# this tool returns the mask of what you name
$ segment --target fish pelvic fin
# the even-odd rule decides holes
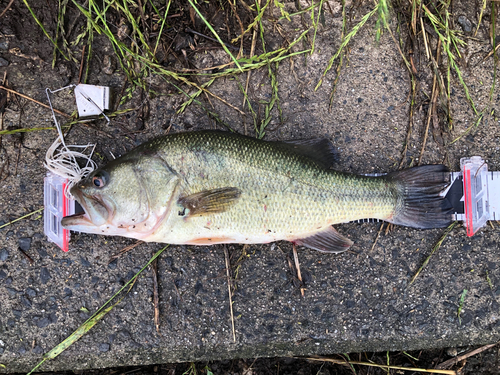
[[[389,181],[394,182],[400,196],[392,217],[386,221],[396,224],[415,228],[424,229],[439,228],[448,226],[452,220],[452,207],[450,203],[440,195],[442,191],[449,183],[449,176],[448,169],[443,165],[424,165],[388,174],[385,178]]]
[[[336,231],[333,227],[330,226],[325,229],[308,237],[294,240],[292,242],[300,246],[304,246],[321,252],[328,253],[340,253],[346,251],[353,243],[351,240],[343,236]]]
[[[234,187],[226,187],[224,188],[212,189],[203,191],[179,198],[178,203],[184,210],[179,212],[179,214],[187,217],[195,215],[200,215],[223,212],[236,202],[241,195],[241,190]]]

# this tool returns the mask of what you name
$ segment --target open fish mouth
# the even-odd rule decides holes
[[[92,224],[90,219],[88,215],[87,215],[85,211],[74,214],[66,216],[62,219],[61,223],[64,228],[69,229],[73,229],[70,227],[77,225],[81,225],[81,223],[86,222],[90,225],[91,224]]]
[[[75,208],[78,212],[77,213],[63,217],[61,221],[61,225],[66,229],[78,231],[83,231],[82,227],[87,229],[90,227],[95,227],[95,225],[86,211],[83,205],[82,206],[78,200]]]
[[[107,222],[109,215],[108,209],[106,207],[100,200],[93,197],[86,196],[83,192],[77,190],[72,192],[76,199],[76,210],[80,211],[72,215],[64,217],[61,221],[61,225],[65,228],[71,230],[83,232],[90,231],[94,232],[100,226]]]

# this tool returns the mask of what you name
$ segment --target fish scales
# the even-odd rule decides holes
[[[267,142],[227,132],[204,131],[175,134],[149,141],[92,174],[72,191],[86,209],[86,216],[63,219],[63,225],[70,228],[95,233],[127,236],[144,240],[177,244],[250,243],[264,243],[280,240],[294,241],[322,251],[343,251],[352,243],[333,230],[331,225],[365,218],[374,218],[398,222],[411,226],[412,210],[422,210],[404,196],[412,193],[421,206],[428,197],[421,189],[414,193],[397,174],[387,177],[367,177],[338,172],[327,167],[314,154],[314,146],[311,151],[297,143]],[[413,184],[425,174],[422,168],[419,173],[404,172],[402,176]],[[444,182],[440,180],[432,183],[441,188]],[[437,209],[440,219],[446,209]],[[412,226],[425,227],[420,224]]]

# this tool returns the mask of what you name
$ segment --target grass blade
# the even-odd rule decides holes
[[[239,69],[242,73],[243,70],[234,56],[229,50],[216,32],[210,24],[194,4],[192,0],[188,0],[189,3],[196,12],[198,15],[213,34],[219,42],[225,51],[231,58],[235,64]]]
[[[41,366],[46,360],[50,360],[55,358],[75,342],[83,336],[93,327],[126,296],[121,297],[117,302],[111,305],[111,302],[127,287],[134,282],[139,275],[156,259],[161,255],[161,253],[170,245],[168,245],[156,252],[156,253],[136,274],[95,313],[67,338],[43,356],[43,360],[34,368],[28,373],[28,375],[32,374],[35,370]],[[133,285],[131,285],[129,289],[130,290]]]
[[[456,375],[456,372],[453,370],[429,369],[418,368],[397,366],[387,365],[381,365],[373,363],[367,362],[334,359],[332,358],[324,358],[308,357],[307,360],[328,362],[338,364],[342,364],[344,365],[349,364],[354,371],[353,365],[359,365],[379,368],[384,369],[387,371],[391,370],[400,370],[405,371],[420,372],[436,374],[443,374]]]
[[[39,20],[30,6],[27,0],[23,0],[24,3],[28,9],[35,21],[39,26],[48,39],[49,39],[56,49],[60,52],[64,59],[69,60],[68,58],[62,51],[58,46],[56,42],[52,39],[44,27],[40,20]]]
[[[8,130],[1,130],[0,132],[0,136],[2,135],[6,135],[20,133],[30,132],[34,131],[47,130],[54,130],[57,128],[53,127],[37,127],[35,128],[24,128]]]
[[[264,12],[271,2],[271,0],[268,0],[266,4],[261,8],[257,15],[244,32],[236,38],[235,38],[230,42],[235,43],[247,33],[255,27],[261,20],[263,16]],[[258,3],[255,4],[258,5]]]
[[[460,298],[459,305],[457,312],[457,316],[459,321],[460,326],[461,324],[461,316],[460,316],[462,311],[466,295],[468,291],[467,289],[464,289],[462,293]]]
[[[0,228],[1,229],[16,222],[24,219],[28,217],[44,210],[44,208],[40,208],[40,209],[34,211],[23,216],[8,222],[8,223],[1,225]]]
[[[450,224],[436,244],[433,248],[429,256],[427,257],[422,265],[415,274],[410,281],[408,286],[410,286],[415,280],[421,272],[426,266],[429,263],[430,259],[434,253],[438,250],[446,238],[449,233],[451,232],[458,222],[456,221],[455,221],[451,224]]]
[[[168,1],[167,7],[165,11],[160,29],[155,46],[154,50],[153,51],[153,55],[156,56],[156,52],[160,41],[167,18],[169,12],[171,1]]]
[[[372,16],[378,12],[380,2],[373,10],[363,16],[360,22],[354,26],[352,30],[348,33],[335,54],[329,61],[326,68],[323,73],[318,83],[315,88],[315,92],[321,86],[326,75],[333,65],[334,62],[344,49],[350,41],[357,33],[360,29],[368,20]]]

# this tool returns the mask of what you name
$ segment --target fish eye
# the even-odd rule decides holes
[[[105,180],[104,175],[97,175],[93,177],[92,178],[92,182],[95,187],[100,188],[104,187],[106,184]]]

